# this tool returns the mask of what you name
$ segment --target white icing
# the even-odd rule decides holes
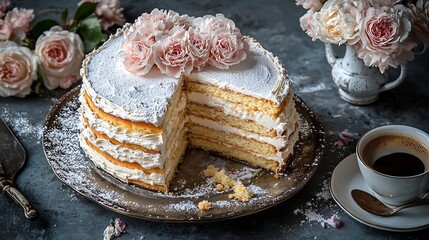
[[[249,112],[245,110],[239,108],[236,104],[225,101],[219,98],[214,97],[206,95],[196,92],[189,92],[188,97],[189,101],[192,102],[202,104],[207,106],[221,109],[226,115],[230,115],[241,119],[253,121],[269,129],[274,129],[276,135],[281,135],[285,131],[287,127],[290,123],[294,124],[297,117],[297,113],[293,106],[295,106],[294,101],[290,101],[283,109],[278,118],[273,119],[271,116],[262,112]]]
[[[278,58],[274,57],[270,52],[262,48],[262,46],[254,40],[246,37],[246,41],[249,46],[249,51],[245,60],[239,64],[232,66],[228,69],[223,70],[213,67],[207,67],[199,71],[194,72],[190,74],[189,78],[200,82],[215,85],[221,88],[229,89],[248,95],[268,100],[280,104],[288,94],[290,81]]]

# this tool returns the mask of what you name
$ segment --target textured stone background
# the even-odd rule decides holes
[[[341,210],[329,196],[327,186],[331,173],[338,162],[353,152],[356,144],[356,140],[351,143],[342,148],[335,147],[334,142],[338,140],[338,133],[346,129],[353,133],[356,139],[370,129],[387,124],[403,124],[413,126],[429,132],[429,83],[428,54],[417,56],[415,61],[408,64],[409,71],[406,81],[396,89],[382,94],[376,103],[363,107],[351,105],[342,101],[337,95],[337,89],[330,76],[330,68],[325,59],[323,43],[313,42],[299,27],[298,19],[305,11],[291,0],[237,0],[233,1],[219,0],[158,1],[154,0],[145,1],[123,1],[126,17],[130,22],[143,12],[151,11],[155,7],[174,10],[178,12],[196,16],[221,12],[227,17],[233,19],[244,34],[254,37],[267,49],[271,51],[282,60],[294,81],[293,89],[314,111],[324,125],[327,135],[326,152],[316,173],[306,186],[292,198],[281,204],[257,214],[232,220],[213,223],[197,224],[173,224],[152,222],[129,218],[110,211],[81,196],[58,180],[50,168],[44,156],[41,143],[42,129],[45,117],[51,106],[67,91],[61,90],[45,92],[43,96],[30,96],[24,99],[8,98],[0,98],[0,113],[15,132],[28,153],[27,164],[16,181],[17,185],[42,215],[38,220],[31,222],[25,219],[21,210],[8,198],[0,196],[0,239],[102,239],[103,231],[111,219],[120,217],[127,223],[126,234],[118,239],[192,239],[401,239],[429,239],[429,230],[412,233],[396,233],[381,231],[358,223]],[[69,13],[73,11],[76,5],[75,1],[58,0],[54,1],[40,0],[42,1],[12,1],[14,6],[36,9],[36,14],[43,9],[69,7]],[[344,223],[344,227],[340,229],[323,228],[320,223],[321,219],[327,219],[336,212]],[[343,49],[339,48],[338,56],[342,56]]]

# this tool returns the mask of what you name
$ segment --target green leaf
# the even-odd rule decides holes
[[[98,18],[94,15],[92,15],[81,22],[79,27],[78,30],[79,36],[80,34],[83,39],[83,40],[85,48],[85,52],[89,52],[106,40],[105,36],[102,32],[100,24]]]
[[[59,25],[55,20],[50,19],[46,19],[38,22],[33,26],[31,32],[32,32],[32,36],[34,40],[37,40],[40,35],[43,34],[44,31],[47,31],[51,29],[51,27]]]
[[[77,22],[73,21],[71,25],[68,30],[71,32],[77,33],[75,32],[78,30],[78,26]]]
[[[36,81],[33,82],[32,87],[32,92],[39,95],[41,92],[41,87],[43,83],[43,76],[42,76],[40,67],[39,66],[37,73],[38,77]]]
[[[93,13],[94,13],[97,3],[86,2],[82,4],[77,8],[77,9],[75,13],[73,18],[77,20],[82,20],[88,17]]]
[[[61,20],[63,24],[66,24],[68,15],[68,10],[66,7],[63,12],[61,14]]]

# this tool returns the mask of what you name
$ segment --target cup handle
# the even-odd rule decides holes
[[[414,54],[416,55],[420,55],[426,52],[429,47],[429,43],[423,43],[423,45],[419,51],[415,51]]]
[[[405,78],[407,73],[407,69],[406,65],[401,65],[401,72],[399,76],[396,80],[389,82],[381,86],[381,87],[379,90],[379,92],[382,92],[390,90],[398,86],[402,83]]]
[[[331,44],[329,43],[325,43],[325,53],[327,61],[331,66],[332,67],[333,67],[337,60],[337,58],[335,56],[334,50]]]

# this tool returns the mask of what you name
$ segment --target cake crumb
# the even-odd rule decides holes
[[[237,201],[245,202],[249,201],[252,197],[253,193],[246,188],[241,181],[236,181],[226,174],[225,170],[223,169],[219,171],[219,170],[212,165],[209,165],[205,171],[204,172],[204,176],[209,177],[213,177],[213,180],[216,184],[216,189],[219,191],[228,190],[231,188],[233,189],[234,193],[228,195],[228,196],[231,200],[233,198],[239,200]],[[199,208],[201,209],[200,206],[201,201],[199,204]]]
[[[233,188],[235,184],[235,182],[232,178],[227,175],[224,169],[221,170],[214,173],[213,179],[215,183],[222,184],[224,188],[224,190],[228,190],[229,188]]]
[[[198,208],[202,211],[206,211],[209,210],[213,208],[212,203],[206,200],[202,200],[204,201],[200,201],[198,204]]]
[[[205,171],[204,169],[204,176],[207,177],[212,177],[214,176],[217,171],[218,173],[218,168],[214,167],[213,165],[209,165]]]
[[[249,201],[252,198],[253,194],[252,192],[248,191],[244,185],[239,181],[237,181],[233,188],[234,192],[234,193],[229,195],[229,198],[234,198],[238,200],[238,201],[245,202]]]
[[[221,191],[225,190],[224,185],[223,185],[219,183],[219,184],[216,185],[216,189],[219,191]]]

